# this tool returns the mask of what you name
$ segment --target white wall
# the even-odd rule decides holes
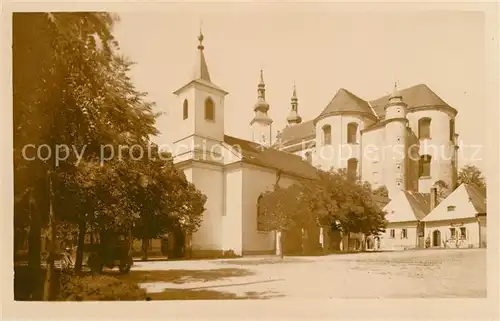
[[[443,180],[450,186],[452,185],[453,169],[452,163],[453,151],[453,145],[449,138],[450,126],[450,119],[454,119],[452,114],[441,110],[424,110],[412,111],[410,110],[407,116],[412,131],[418,136],[418,120],[425,117],[431,118],[430,135],[430,139],[420,140],[419,155],[432,155],[431,168],[431,178],[423,179],[419,184],[419,192],[428,193],[433,183],[439,180]]]
[[[450,247],[452,248],[456,247],[456,241],[451,240],[451,233],[450,228],[454,227],[458,237],[460,234],[460,227],[466,227],[466,240],[463,241],[460,247],[469,247],[469,245],[475,247],[479,247],[480,243],[480,228],[478,220],[474,218],[467,219],[425,222],[425,240],[429,236],[431,243],[432,247],[433,233],[436,230],[440,230],[440,235],[441,241],[439,247],[444,247],[443,240],[446,244],[446,247]]]
[[[264,192],[268,190],[273,190],[276,179],[276,173],[274,170],[266,169],[251,165],[245,164],[242,170],[243,172],[243,214],[242,224],[243,226],[243,252],[249,253],[254,252],[273,251],[275,248],[275,232],[263,232],[257,231],[257,201],[259,196]],[[285,187],[292,184],[295,181],[283,174],[278,185]]]
[[[316,125],[316,149],[313,158],[313,164],[316,166],[321,166],[322,169],[327,170],[333,167],[334,169],[346,168],[348,159],[353,158],[358,159],[358,174],[361,172],[359,171],[361,152],[361,136],[360,131],[365,128],[365,121],[363,117],[351,115],[336,115],[320,119]],[[359,124],[357,131],[358,144],[347,144],[347,125],[352,122]],[[323,145],[323,126],[330,125],[331,127],[331,145]]]
[[[381,234],[380,239],[380,248],[384,250],[398,250],[416,248],[418,244],[417,231],[417,222],[416,221],[412,222],[407,222],[389,223],[387,227],[385,233]],[[407,229],[407,238],[401,238],[402,229]],[[394,230],[395,234],[395,238],[391,238],[391,230]]]
[[[385,136],[385,127],[380,127],[378,128],[364,132],[361,139],[362,143],[361,177],[363,181],[367,181],[375,188],[385,185],[385,177],[383,171],[382,155]]]
[[[236,255],[242,255],[243,245],[243,171],[241,166],[237,166],[225,170],[225,189],[226,193],[225,204],[225,212],[222,219],[223,241],[223,251],[233,250]]]
[[[191,177],[191,181],[201,192],[207,196],[207,201],[205,205],[206,210],[203,214],[203,220],[200,227],[192,236],[192,251],[219,250],[223,248],[223,242],[222,219],[224,211],[224,174],[221,166],[207,164],[196,162],[186,171],[185,169],[186,177]]]

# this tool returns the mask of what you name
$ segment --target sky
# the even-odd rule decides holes
[[[471,163],[483,169],[484,161],[485,123],[486,119],[484,15],[480,12],[450,11],[353,11],[337,10],[336,5],[314,4],[285,6],[266,3],[259,5],[241,3],[232,5],[226,4],[194,7],[174,4],[159,12],[118,12],[120,20],[113,30],[123,53],[136,63],[130,74],[138,89],[149,93],[149,99],[157,103],[157,111],[164,113],[156,122],[161,134],[152,140],[160,144],[167,144],[167,119],[170,108],[179,108],[172,92],[189,82],[197,55],[198,35],[202,24],[206,59],[212,82],[230,93],[225,99],[225,133],[250,140],[250,122],[257,97],[257,86],[262,68],[266,85],[266,99],[270,105],[269,114],[274,121],[272,131],[282,129],[286,123],[294,82],[299,100],[299,113],[304,120],[310,120],[319,115],[340,88],[344,88],[366,100],[376,99],[392,91],[394,80],[403,88],[424,83],[450,105],[457,109],[456,127],[463,147],[458,167]]]

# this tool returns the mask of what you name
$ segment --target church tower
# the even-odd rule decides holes
[[[406,117],[407,108],[407,104],[403,101],[403,97],[397,88],[397,84],[395,84],[394,89],[389,98],[389,102],[385,107],[385,142],[385,151],[383,163],[384,169],[384,181],[389,193],[389,197],[391,197],[400,190],[406,190],[406,170],[407,164],[406,137],[406,127],[408,121]]]
[[[178,162],[190,159],[215,161],[210,153],[210,146],[216,144],[224,140],[224,101],[225,97],[228,93],[213,83],[210,76],[204,53],[204,46],[203,44],[204,36],[200,30],[198,50],[194,71],[191,81],[173,93],[177,96],[177,102],[170,110],[169,117],[170,121],[169,126],[169,136],[172,140],[174,162]]]
[[[260,76],[260,82],[258,86],[258,98],[256,103],[254,106],[254,110],[255,114],[253,118],[250,123],[252,134],[252,140],[255,142],[265,146],[271,146],[272,143],[271,138],[271,134],[272,132],[271,127],[273,120],[269,117],[267,113],[269,109],[269,105],[265,99],[265,85],[263,77],[263,72],[261,69]]]
[[[295,84],[294,84],[292,97],[291,100],[291,110],[289,115],[287,118],[287,124],[291,126],[302,123],[302,118],[299,116],[298,111],[298,97],[297,99]]]
[[[177,96],[177,103],[170,108],[169,117],[169,137],[173,142],[171,146],[174,163],[179,170],[183,171],[188,181],[192,183],[207,197],[202,221],[197,231],[187,236],[187,244],[190,244],[192,256],[203,255],[220,255],[224,245],[223,226],[223,218],[225,214],[224,194],[225,190],[224,183],[225,179],[223,166],[224,160],[220,143],[224,140],[224,100],[227,93],[212,82],[204,54],[203,35],[200,29],[199,42],[194,74],[189,82],[173,93]]]

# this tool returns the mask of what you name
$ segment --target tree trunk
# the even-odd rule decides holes
[[[148,238],[143,238],[142,241],[142,245],[143,255],[142,260],[146,261],[148,260],[148,256],[149,240]]]
[[[56,284],[54,262],[57,250],[57,229],[56,231],[57,225],[55,218],[53,206],[53,190],[52,184],[51,173],[49,170],[48,175],[49,204],[49,236],[50,240],[49,245],[49,254],[47,259],[46,274],[45,282],[44,287],[44,293],[43,300],[48,301],[52,299],[52,295],[54,291]]]
[[[42,251],[41,244],[41,227],[42,225],[41,214],[38,209],[34,207],[33,191],[30,191],[29,208],[29,212],[30,220],[28,236],[28,266],[31,288],[31,300],[42,300],[42,287],[41,252]]]
[[[279,236],[280,252],[280,258],[283,259],[284,259],[284,244],[283,235],[282,231],[279,232],[280,238]]]
[[[84,245],[85,244],[86,224],[85,220],[82,220],[79,225],[78,240],[76,257],[75,268],[75,272],[81,272],[82,267],[83,263]]]
[[[347,244],[346,248],[348,252],[350,249],[350,232],[347,232]]]

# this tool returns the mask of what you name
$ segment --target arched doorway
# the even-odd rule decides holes
[[[434,247],[439,247],[441,244],[441,238],[440,231],[438,230],[434,230],[432,236],[433,234],[432,245]]]

